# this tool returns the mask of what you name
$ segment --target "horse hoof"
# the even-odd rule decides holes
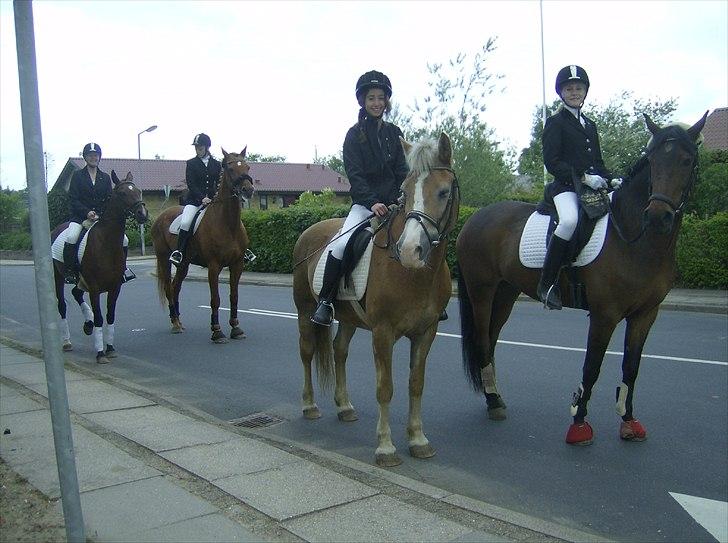
[[[70,341],[68,342],[64,342],[62,346],[62,351],[64,352],[68,352],[73,350],[73,348],[71,343]]]
[[[97,355],[96,360],[97,364],[106,364],[110,363],[110,359],[104,354],[102,353],[101,355]]]
[[[245,333],[242,329],[238,327],[235,327],[231,329],[230,336],[231,339],[243,339],[247,337]]]
[[[588,422],[584,421],[583,423],[575,423],[570,426],[566,438],[566,444],[584,446],[592,444],[593,439],[593,431]]]
[[[402,461],[396,453],[390,453],[388,454],[376,454],[375,459],[376,465],[380,467],[394,467],[402,464]]]
[[[413,445],[409,447],[409,452],[412,457],[423,459],[430,458],[436,455],[436,451],[429,443],[425,445]]]
[[[90,321],[85,321],[83,325],[83,331],[85,335],[89,336],[92,334],[94,325],[93,326],[93,321],[88,320]]]
[[[620,426],[620,437],[622,440],[639,442],[646,440],[646,431],[639,421],[635,419],[628,421],[623,421]]]
[[[216,344],[224,344],[228,343],[228,338],[223,334],[218,335],[214,334],[211,338],[211,340]]]
[[[303,409],[303,414],[304,418],[311,420],[317,419],[321,417],[321,413],[318,407],[316,406],[315,406]]]
[[[501,421],[506,419],[506,412],[504,407],[496,407],[494,408],[488,408],[487,411],[488,418],[491,420]]]
[[[105,356],[110,359],[116,358],[118,355],[114,348],[112,347],[108,347],[105,353]]]
[[[343,422],[353,422],[358,420],[358,415],[354,409],[347,409],[337,413],[338,419]]]

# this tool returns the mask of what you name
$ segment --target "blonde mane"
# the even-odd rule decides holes
[[[407,161],[410,169],[422,173],[429,172],[432,168],[437,166],[438,150],[438,142],[433,138],[426,138],[414,144],[410,152],[407,156]]]

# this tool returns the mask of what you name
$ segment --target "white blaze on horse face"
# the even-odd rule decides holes
[[[400,251],[400,261],[405,267],[412,268],[420,268],[426,263],[421,259],[422,250],[422,237],[424,233],[423,226],[428,227],[424,224],[420,225],[416,219],[406,220],[404,229],[399,241]],[[412,211],[425,212],[424,189],[424,182],[430,173],[426,172],[419,174],[415,182]]]

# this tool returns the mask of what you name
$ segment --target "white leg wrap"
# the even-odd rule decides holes
[[[62,340],[65,342],[70,341],[70,333],[69,324],[67,319],[62,319],[61,322],[60,333],[61,331]]]
[[[94,345],[96,352],[104,352],[105,350],[103,340],[103,327],[94,327],[93,331]]]
[[[105,344],[108,345],[114,345],[114,333],[115,331],[114,324],[104,324],[105,330],[105,338],[106,336]]]
[[[494,368],[493,364],[488,364],[486,367],[482,368],[481,373],[482,383],[483,381],[484,392],[489,394],[493,393],[497,393],[496,381]]]
[[[617,388],[617,392],[616,411],[619,416],[624,416],[626,413],[626,400],[629,389],[628,385],[622,382]]]
[[[88,303],[84,301],[81,305],[81,309],[84,316],[84,319],[87,321],[91,320],[92,322],[94,319],[92,309]]]

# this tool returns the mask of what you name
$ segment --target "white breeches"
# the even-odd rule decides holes
[[[564,192],[557,195],[553,198],[558,215],[558,225],[553,233],[564,240],[571,240],[577,225],[579,205],[577,196],[575,192]]]
[[[78,223],[74,222],[70,222],[66,230],[66,243],[74,244],[78,242],[79,237],[82,230],[82,225]],[[123,241],[123,247],[128,247],[129,240],[125,233]]]
[[[364,220],[373,213],[369,209],[359,204],[353,204],[349,213],[341,229],[337,233],[337,237],[340,232],[345,232]],[[344,250],[348,241],[355,230],[351,230],[328,245],[327,251],[330,251],[334,257],[340,260],[343,258]]]
[[[192,221],[199,207],[192,205],[185,205],[182,212],[181,219],[180,228],[183,230],[189,231],[191,226]]]

